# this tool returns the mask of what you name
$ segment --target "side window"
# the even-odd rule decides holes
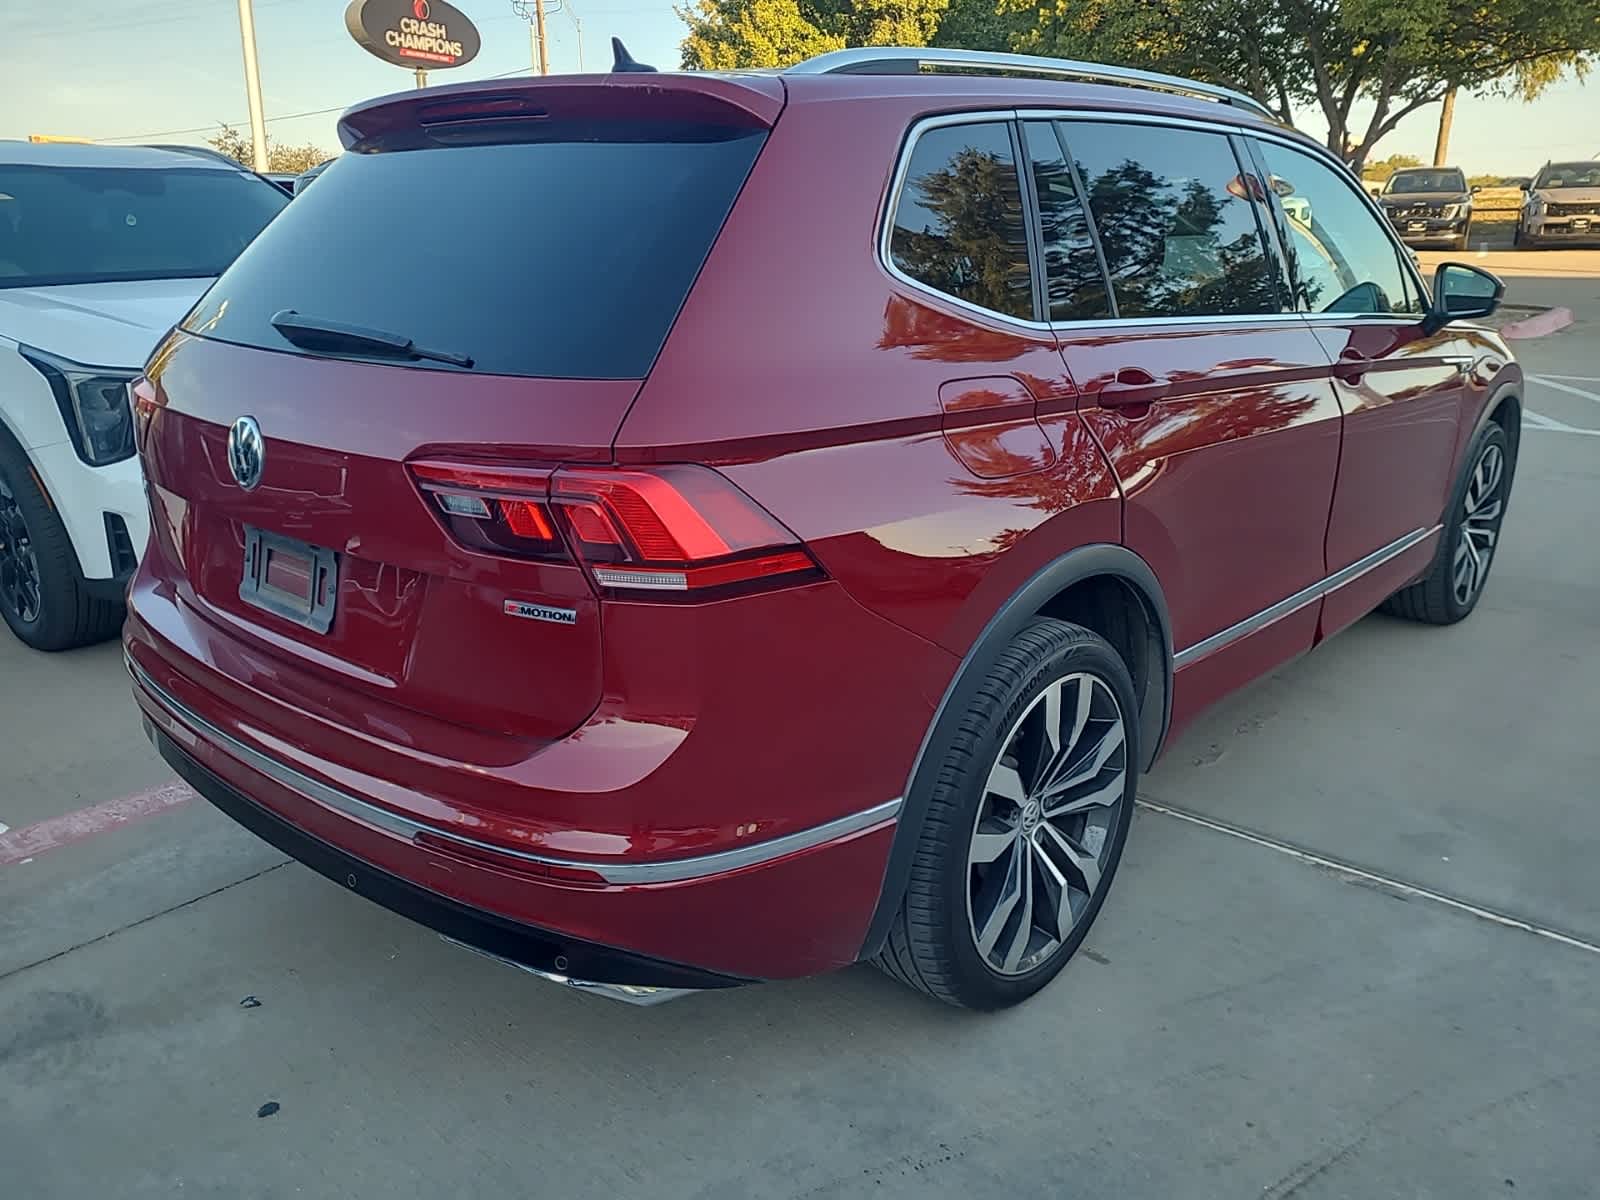
[[[890,244],[891,261],[901,272],[932,289],[983,308],[1021,319],[1035,318],[1025,213],[1009,126],[1001,122],[936,127],[923,132],[916,142],[895,209]]]
[[[1111,316],[1105,280],[1092,235],[1086,209],[1052,123],[1032,120],[1023,125],[1025,149],[1030,162],[1038,203],[1046,274],[1049,317],[1054,321],[1095,319]]]
[[[1274,268],[1267,254],[1248,186],[1230,143],[1224,135],[1154,125],[1066,122],[1060,126],[1084,184],[1111,280],[1118,315],[1124,318],[1277,313],[1281,308]]]
[[[1258,145],[1270,175],[1275,200],[1289,234],[1289,252],[1301,310],[1312,312],[1383,315],[1420,312],[1420,301],[1401,264],[1395,245],[1370,209],[1335,168],[1306,153],[1273,142],[1261,141]]]

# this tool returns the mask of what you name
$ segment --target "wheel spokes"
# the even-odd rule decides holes
[[[1104,875],[1102,857],[1108,852],[1127,785],[1127,736],[1121,709],[1106,682],[1085,672],[1050,681],[1018,716],[985,780],[969,843],[967,870],[967,910],[975,947],[991,968],[1005,975],[1021,975],[1036,968],[1068,939],[1079,916],[1086,911]]]
[[[1047,819],[1085,812],[1091,808],[1115,805],[1122,797],[1125,786],[1125,771],[1119,771],[1111,780],[1075,796],[1065,796],[1064,792],[1073,790],[1069,788],[1057,793],[1042,808],[1042,816]]]
[[[1089,852],[1070,839],[1050,821],[1044,821],[1038,828],[1042,847],[1047,844],[1053,853],[1057,852],[1065,859],[1063,864],[1077,875],[1079,889],[1091,896],[1099,883],[1101,871],[1098,856]]]
[[[1058,777],[1046,780],[1040,788],[1041,795],[1047,798],[1055,796],[1084,782],[1095,778],[1124,743],[1124,730],[1121,720],[1115,720],[1102,730],[1098,741],[1091,750],[1086,749],[1072,764],[1064,768]]]
[[[1011,855],[995,887],[993,899],[976,931],[978,950],[987,958],[991,957],[1022,895],[1023,854],[1019,852]]]

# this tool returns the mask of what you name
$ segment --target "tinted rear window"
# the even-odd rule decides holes
[[[219,275],[285,205],[288,197],[266,181],[244,172],[204,168],[182,169],[65,167],[10,164],[0,166],[0,288],[210,276]]]
[[[269,322],[278,311],[399,334],[425,347],[471,357],[475,373],[564,378],[638,378],[646,375],[765,138],[760,132],[674,127],[673,140],[637,140],[637,133],[587,127],[579,138],[503,145],[472,145],[340,156],[220,280],[186,321],[186,328],[225,341],[298,353]],[[455,371],[456,367],[419,361],[418,367]]]

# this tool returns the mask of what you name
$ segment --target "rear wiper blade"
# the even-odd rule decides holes
[[[269,321],[286,339],[305,349],[328,352],[351,351],[376,356],[437,361],[465,368],[472,368],[474,360],[469,356],[421,347],[409,338],[389,332],[303,315],[285,308],[274,315]]]

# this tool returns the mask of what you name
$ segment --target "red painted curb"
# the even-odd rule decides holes
[[[195,793],[184,784],[170,783],[45,820],[0,834],[0,866],[15,864],[62,846],[156,814],[195,798]]]
[[[1573,323],[1574,317],[1572,311],[1566,307],[1553,307],[1527,318],[1501,326],[1499,331],[1503,337],[1510,339],[1526,339],[1547,336]]]

